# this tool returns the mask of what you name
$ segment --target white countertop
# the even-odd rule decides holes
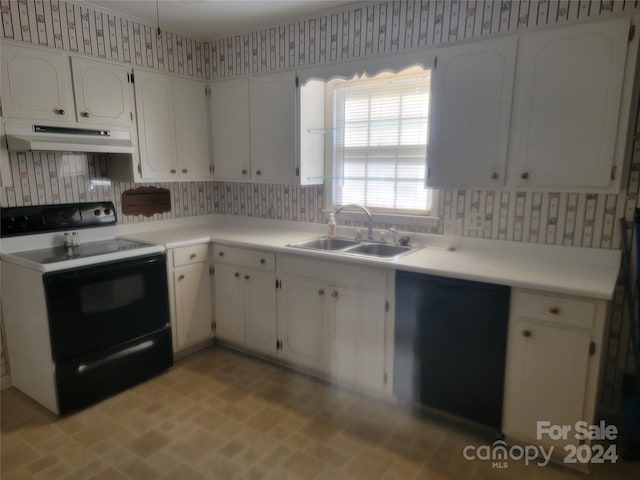
[[[211,241],[246,248],[263,249],[300,256],[396,269],[539,290],[609,300],[613,297],[622,252],[614,250],[556,246],[467,238],[460,239],[460,246],[454,251],[446,251],[440,235],[422,235],[410,233],[413,243],[425,246],[415,252],[391,260],[330,252],[305,250],[285,246],[290,243],[315,238],[327,233],[326,225],[226,216],[206,216],[186,219],[119,226],[118,234],[122,237],[163,244],[168,248],[172,248]],[[338,235],[353,237],[353,229],[338,226]]]

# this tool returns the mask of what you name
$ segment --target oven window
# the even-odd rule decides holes
[[[81,310],[83,314],[93,314],[119,308],[136,302],[143,299],[144,295],[144,278],[142,274],[137,274],[116,278],[108,281],[84,285],[81,292]]]

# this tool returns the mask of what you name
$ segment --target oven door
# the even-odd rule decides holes
[[[66,361],[138,338],[166,327],[170,324],[165,253],[100,264],[87,267],[44,274],[43,279],[47,303],[52,350],[54,361],[58,363]]]

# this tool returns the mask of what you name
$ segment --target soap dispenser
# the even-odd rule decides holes
[[[336,235],[336,224],[335,215],[333,212],[329,214],[328,228],[329,226],[329,237],[335,237]]]

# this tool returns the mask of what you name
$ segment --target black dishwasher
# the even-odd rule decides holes
[[[394,390],[400,400],[418,403],[501,431],[502,409],[510,288],[505,286],[468,281],[402,271],[396,273],[396,296]]]

